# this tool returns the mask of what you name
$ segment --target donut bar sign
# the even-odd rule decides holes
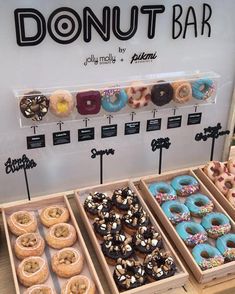
[[[124,20],[121,14],[121,9],[118,5],[112,8],[108,6],[103,7],[101,17],[97,15],[90,7],[86,7],[79,12],[69,7],[62,7],[55,10],[49,15],[48,19],[38,10],[31,8],[19,8],[14,11],[17,44],[20,46],[34,46],[43,42],[47,34],[56,42],[60,44],[69,44],[75,41],[82,34],[84,43],[92,41],[93,29],[97,32],[103,41],[109,41],[112,33],[118,40],[125,41],[130,39],[135,36],[138,31],[139,26],[144,23],[142,18],[147,18],[146,36],[150,39],[156,38],[157,30],[157,19],[163,16],[166,9],[172,9],[172,27],[171,35],[172,39],[187,38],[187,32],[192,30],[196,39],[199,35],[207,37],[211,37],[211,23],[212,9],[209,4],[203,3],[201,7],[201,11],[197,13],[193,6],[184,7],[180,4],[176,4],[171,7],[166,7],[163,5],[144,5],[140,7],[136,6],[130,7],[130,19],[127,20],[128,28],[124,30],[121,27]]]

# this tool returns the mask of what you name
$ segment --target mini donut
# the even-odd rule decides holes
[[[205,230],[200,224],[193,221],[189,221],[187,222],[183,222],[179,223],[176,227],[176,230],[179,235],[186,245],[190,247],[193,247],[198,244],[204,243],[208,240],[206,231]]]
[[[15,242],[14,247],[15,254],[18,259],[22,260],[27,257],[34,256],[41,256],[43,253],[45,248],[45,244],[44,240],[39,233],[27,233],[18,237]]]
[[[205,216],[204,216],[201,222],[201,225],[204,227],[208,234],[208,236],[214,239],[216,239],[221,236],[228,233],[231,229],[231,225],[229,220],[227,216],[225,214],[221,213],[214,213],[216,212],[208,214]]]
[[[98,239],[103,240],[103,237],[108,234],[110,233],[113,234],[121,230],[122,226],[121,220],[121,216],[117,213],[115,211],[111,211],[109,212],[105,212],[101,213],[101,212],[98,213],[98,217],[94,219],[93,227],[96,235]]]
[[[50,227],[55,224],[66,222],[68,221],[70,216],[67,208],[64,207],[59,205],[52,205],[54,206],[50,206],[43,209],[40,214],[40,219],[43,225],[47,227]]]
[[[137,195],[128,187],[127,187],[120,189],[116,189],[113,193],[112,197],[112,201],[114,205],[114,209],[121,213],[128,211],[131,205],[134,205],[139,203],[139,201]]]
[[[216,240],[216,246],[223,256],[224,256],[226,262],[227,261],[235,261],[235,234],[227,234],[220,237]]]
[[[36,231],[37,229],[37,221],[34,213],[33,212],[23,211],[17,211],[19,212],[15,212],[9,216],[7,220],[8,224],[10,230],[14,235],[19,236],[26,233],[32,233]]]
[[[75,106],[74,100],[72,95],[69,91],[65,90],[55,90],[51,95],[49,99],[50,99],[50,110],[55,116],[63,118],[64,117],[68,117],[72,112]]]
[[[182,176],[177,176],[171,181],[171,185],[177,193],[177,195],[182,197],[186,197],[190,195],[195,193],[195,192],[199,191],[199,184],[197,180],[193,177],[188,175],[180,175]]]
[[[215,84],[212,79],[204,78],[194,81],[192,84],[192,94],[195,99],[200,100],[206,100],[210,98],[215,91]]]
[[[229,173],[234,174],[235,176],[235,159],[232,159],[232,158],[228,160],[227,165]]]
[[[216,187],[220,190],[220,192],[226,196],[228,194],[229,190],[235,188],[235,175],[225,172],[218,177],[215,182]]]
[[[131,205],[129,210],[128,210],[126,214],[124,214],[122,219],[124,231],[129,234],[132,235],[137,231],[140,226],[147,226],[150,224],[150,220],[149,217],[143,207],[138,204],[134,204],[136,205]]]
[[[153,252],[146,256],[144,260],[144,265],[147,276],[148,282],[152,282],[166,278],[174,275],[176,271],[176,266],[172,257],[171,257],[169,252],[162,252],[158,250],[160,249],[155,249]]]
[[[49,286],[45,285],[41,285],[43,284],[39,285],[35,285],[27,289],[24,293],[25,294],[56,294],[53,288]]]
[[[102,251],[105,256],[107,263],[114,266],[119,258],[123,259],[127,259],[131,257],[132,254],[133,256],[134,250],[132,244],[132,238],[127,238],[124,232],[119,232],[115,233],[104,236],[104,241],[101,245],[101,247]]]
[[[151,97],[150,90],[148,86],[138,82],[131,84],[131,87],[127,88],[126,91],[129,98],[128,99],[128,105],[132,108],[136,109],[141,108],[147,106],[149,102]]]
[[[228,171],[227,168],[224,163],[217,161],[211,161],[206,164],[206,165],[203,169],[204,172],[214,183],[218,177],[223,173]]]
[[[173,99],[176,103],[180,103],[182,104],[187,102],[192,99],[192,88],[190,83],[186,81],[179,81],[172,83],[173,91],[174,91],[173,95]]]
[[[47,233],[45,238],[48,245],[53,248],[57,249],[61,249],[63,248],[72,246],[76,241],[77,239],[75,228],[71,225],[67,223],[60,223],[52,226],[48,229]]]
[[[74,248],[70,247],[68,248],[64,248],[57,252],[52,256],[51,264],[53,272],[55,272],[59,277],[64,278],[69,278],[75,275],[78,275],[82,271],[84,258],[80,251]]]
[[[87,92],[82,92],[77,94],[76,96],[77,102],[77,111],[82,115],[92,115],[96,114],[100,112],[101,104],[101,95],[99,91],[85,91]]]
[[[61,294],[95,294],[96,292],[96,288],[94,282],[87,277],[87,276],[82,275],[78,275],[71,278],[65,282],[62,287]]]
[[[177,199],[177,195],[175,190],[174,190],[172,186],[164,182],[159,182],[155,183],[151,183],[153,184],[149,185],[149,189],[151,193],[155,198],[160,205],[166,201],[175,200]]]
[[[198,193],[192,195],[187,198],[184,204],[187,206],[192,216],[197,217],[202,217],[207,214],[213,211],[214,205],[212,201],[205,195]]]
[[[117,112],[121,110],[121,109],[125,107],[128,101],[128,96],[125,90],[126,89],[120,89],[118,92],[114,92],[114,94],[110,96],[106,94],[102,97],[101,104],[104,110],[108,112]]]
[[[173,98],[173,88],[171,84],[161,80],[162,81],[158,81],[152,88],[151,93],[151,99],[154,104],[158,106],[162,106],[169,103]]]
[[[235,207],[235,188],[233,188],[229,190],[226,196],[226,197],[228,200],[232,205],[233,206]]]
[[[46,262],[43,258],[36,256],[32,257],[25,258],[18,266],[17,269],[17,275],[20,282],[20,283],[26,287],[29,287],[37,284],[41,284],[45,282],[49,276],[49,272],[48,267]]]
[[[133,242],[135,250],[138,256],[142,257],[143,258],[157,248],[161,249],[162,248],[163,248],[162,236],[152,227],[140,226],[142,227],[139,227],[136,233],[133,237]]]
[[[111,210],[112,206],[112,202],[111,199],[104,193],[96,192],[93,194],[89,194],[84,203],[84,208],[89,218],[93,219],[97,216],[98,212],[108,212]]]
[[[115,282],[119,290],[122,291],[133,289],[140,286],[144,284],[146,280],[146,275],[144,267],[140,262],[134,259],[130,259],[126,260],[122,259],[118,259],[117,263],[114,269],[113,276]]]
[[[186,205],[176,200],[172,200],[174,201],[168,201],[162,204],[162,208],[165,214],[172,224],[175,225],[183,221],[187,221],[190,220],[190,214],[189,210]]]

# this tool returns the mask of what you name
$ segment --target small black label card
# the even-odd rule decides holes
[[[130,123],[126,123],[125,126],[125,135],[127,135],[138,134],[140,131],[140,122],[128,122]]]
[[[110,125],[102,126],[101,129],[101,138],[106,138],[113,137],[117,136],[117,124],[113,124],[115,125]]]
[[[34,136],[29,136],[26,138],[27,142],[27,149],[32,149],[41,148],[45,147],[45,135],[36,135]]]
[[[68,144],[70,143],[70,131],[63,131],[59,132],[54,132],[53,135],[53,145],[57,145]]]
[[[157,118],[159,119],[153,119],[147,120],[147,125],[146,130],[147,132],[152,131],[160,130],[161,128],[161,118]]]
[[[199,124],[201,123],[202,113],[191,113],[193,114],[188,114],[187,126],[188,125],[192,125]]]
[[[181,127],[182,120],[182,116],[174,116],[172,117],[168,117],[167,129],[176,128]]]
[[[95,131],[94,127],[92,127],[90,128],[79,129],[78,132],[78,141],[84,141],[93,140],[95,137]]]

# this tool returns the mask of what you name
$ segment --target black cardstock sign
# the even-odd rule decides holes
[[[10,156],[5,164],[5,170],[6,174],[14,173],[20,171],[20,170],[24,170],[24,174],[26,185],[28,200],[31,200],[29,187],[28,182],[26,169],[32,169],[37,166],[37,164],[33,159],[29,159],[24,153],[21,158],[17,159],[11,159]]]
[[[153,139],[151,143],[151,147],[153,152],[154,152],[159,149],[159,164],[158,173],[161,174],[162,162],[162,149],[169,149],[169,148],[171,144],[169,137],[165,137],[167,138],[163,138]]]

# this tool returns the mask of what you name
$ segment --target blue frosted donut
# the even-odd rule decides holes
[[[172,200],[174,201],[169,201],[165,202],[162,204],[162,208],[167,217],[171,222],[174,225],[179,223],[183,221],[187,221],[190,220],[190,213],[187,207],[182,203],[176,200]]]
[[[195,246],[192,251],[192,254],[196,262],[200,267],[203,270],[209,269],[215,267],[216,267],[224,263],[224,259],[218,249],[208,244],[199,244]]]
[[[235,259],[235,234],[227,234],[220,237],[216,240],[216,246],[221,253],[224,257],[226,261],[234,261]]]
[[[123,89],[121,89],[120,92],[115,93],[113,96],[103,96],[101,103],[103,108],[108,112],[117,112],[121,110],[126,105],[128,100],[128,96],[125,90]],[[112,101],[111,98],[114,97],[116,98],[115,101]]]
[[[174,178],[171,182],[171,186],[176,190],[178,196],[185,197],[194,193],[198,191],[199,189],[199,184],[197,180],[193,177],[188,175],[181,175],[183,176],[178,176]]]
[[[214,239],[216,239],[221,236],[228,233],[231,229],[231,227],[230,222],[227,216],[222,213],[217,213],[213,212],[208,214],[202,218],[201,224],[205,229],[210,237]]]
[[[194,247],[195,245],[203,243],[207,241],[207,234],[203,227],[199,224],[193,221],[188,221],[190,222],[183,222],[179,223],[176,227],[176,230],[179,235],[183,241],[184,241],[187,246]]]
[[[157,183],[151,183],[153,184],[149,185],[149,189],[152,195],[155,197],[159,204],[161,204],[167,201],[177,199],[176,191],[174,190],[172,186],[164,182],[159,182]]]
[[[192,93],[193,97],[199,100],[205,100],[211,97],[215,89],[215,85],[212,79],[204,78],[194,81],[192,84]]]
[[[184,204],[187,206],[190,211],[192,216],[198,217],[202,217],[207,214],[213,211],[213,206],[214,208],[213,202],[206,196],[202,194],[198,193],[193,195],[192,195],[187,198]]]

